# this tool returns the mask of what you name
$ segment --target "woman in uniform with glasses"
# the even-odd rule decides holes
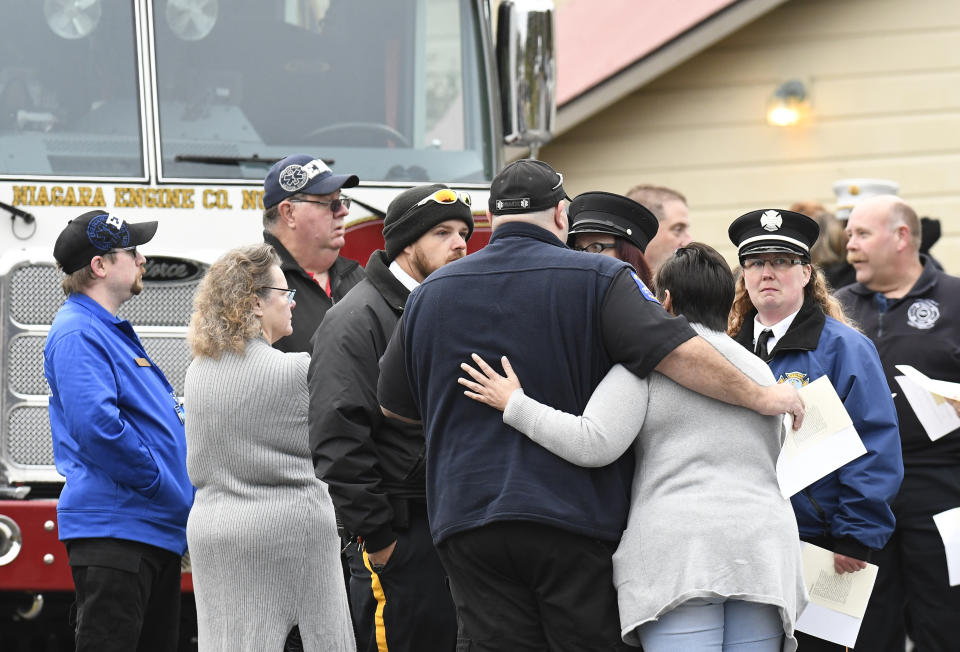
[[[316,652],[355,650],[339,558],[339,545],[332,503],[325,485],[315,477],[308,445],[308,353],[282,353],[270,345],[290,332],[295,290],[288,289],[276,251],[267,243],[231,250],[212,265],[196,292],[188,339],[194,358],[185,375],[185,397],[188,473],[198,492],[186,527],[197,607],[200,651],[281,651],[292,627],[298,626],[305,650]]]
[[[834,570],[841,574],[864,569],[873,551],[883,548],[894,530],[894,518],[890,505],[904,477],[896,412],[875,346],[867,337],[848,325],[839,303],[830,295],[822,271],[811,263],[811,250],[820,232],[817,222],[803,214],[786,210],[760,209],[741,216],[729,226],[729,239],[736,245],[743,272],[738,284],[728,330],[734,339],[768,363],[776,379],[800,387],[827,375],[842,401],[867,452],[791,497],[801,539],[834,552]],[[843,646],[801,634],[800,650],[844,650]],[[861,629],[869,628],[871,618],[880,617],[868,607]]]
[[[652,272],[644,256],[645,247],[657,233],[659,223],[656,217],[644,206],[628,198],[611,193],[597,191],[580,194],[570,204],[567,211],[570,227],[567,244],[572,248],[580,251],[611,256],[632,265],[647,288],[652,286]]]

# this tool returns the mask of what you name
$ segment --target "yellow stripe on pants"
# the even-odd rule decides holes
[[[366,550],[363,550],[363,557],[364,564],[371,575],[371,588],[377,603],[375,614],[375,627],[377,646],[378,652],[388,652],[383,614],[385,607],[386,599],[380,579],[377,573],[373,571]]]

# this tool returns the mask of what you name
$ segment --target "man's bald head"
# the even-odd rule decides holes
[[[916,212],[899,197],[892,195],[880,195],[859,201],[852,211],[847,223],[846,232],[848,236],[847,251],[847,260],[855,268],[857,281],[877,292],[897,292],[914,282],[919,270],[920,222]]]
[[[907,227],[914,248],[919,251],[921,236],[920,220],[916,212],[901,198],[895,195],[880,195],[860,201],[853,209],[850,216],[851,220],[857,214],[861,220],[866,216],[884,217],[887,226],[891,231],[902,225]]]

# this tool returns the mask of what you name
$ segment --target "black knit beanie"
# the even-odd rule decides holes
[[[405,247],[414,242],[436,225],[451,219],[462,220],[468,227],[467,240],[474,230],[474,224],[471,207],[458,198],[455,202],[443,204],[430,200],[418,206],[418,202],[440,190],[449,189],[442,183],[416,186],[403,192],[391,201],[388,207],[384,221],[383,235],[387,257],[390,261],[394,260]]]

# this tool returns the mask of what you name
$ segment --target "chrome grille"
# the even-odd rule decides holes
[[[10,318],[19,325],[49,325],[65,298],[60,285],[64,275],[53,265],[25,265],[15,269],[8,278],[9,302]]]
[[[187,327],[192,311],[192,300],[198,281],[179,283],[155,283],[145,282],[143,293],[130,299],[122,305],[118,313],[118,317],[130,321],[138,331],[157,326],[170,326]]]
[[[8,365],[7,376],[10,390],[20,395],[49,395],[50,391],[44,375],[43,366],[43,352],[46,336],[34,335],[21,335],[13,338],[9,345]]]
[[[185,374],[191,360],[189,348],[184,337],[153,337],[143,336],[141,340],[147,353],[151,359],[165,375],[179,396],[183,396],[183,387]]]
[[[15,464],[23,466],[53,466],[54,461],[47,406],[24,405],[16,407],[10,411],[8,429],[9,435],[7,455],[9,460]]]

